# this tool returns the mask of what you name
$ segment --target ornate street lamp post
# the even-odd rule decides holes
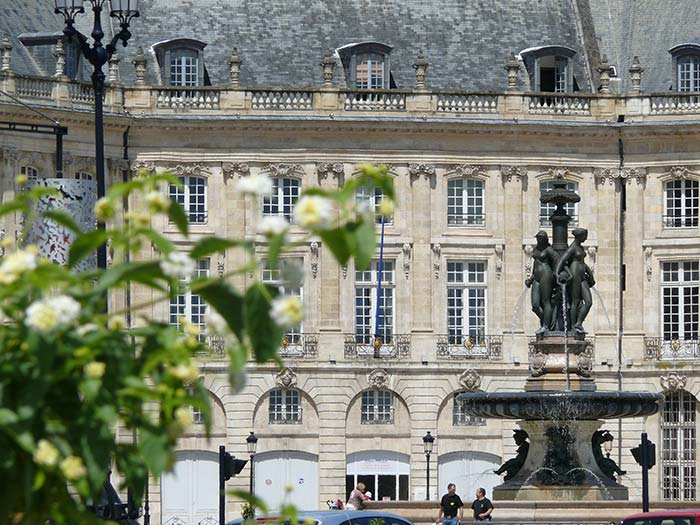
[[[433,448],[435,437],[431,435],[429,430],[426,435],[422,438],[424,447],[424,451],[426,458],[426,501],[430,501],[430,458]]]
[[[103,124],[103,100],[105,77],[102,69],[116,51],[116,45],[120,40],[125,48],[132,34],[128,30],[130,21],[135,17],[139,17],[138,0],[109,0],[110,10],[110,16],[119,20],[120,30],[105,47],[102,42],[104,34],[101,24],[101,15],[103,7],[108,0],[55,0],[55,13],[63,15],[65,22],[64,34],[69,38],[77,37],[83,55],[93,66],[92,80],[95,99],[95,150],[97,193],[97,199],[105,196],[104,149]],[[84,3],[89,3],[92,8],[94,18],[93,29],[91,35],[93,42],[90,46],[87,37],[77,30],[74,26],[76,15],[85,12]],[[98,268],[106,268],[106,245],[102,244],[98,250],[97,257]],[[104,223],[98,222],[98,228],[104,229]]]
[[[254,487],[254,458],[256,451],[258,439],[255,435],[253,431],[251,431],[249,436],[246,439],[247,447],[250,458],[250,472],[249,491],[251,495],[253,495]]]

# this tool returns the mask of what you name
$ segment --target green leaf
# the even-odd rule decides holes
[[[188,235],[189,220],[182,206],[173,200],[172,201],[168,212],[169,218],[176,226],[181,233],[186,236]]]
[[[218,252],[223,252],[228,248],[240,246],[248,247],[253,245],[248,241],[239,241],[226,239],[214,236],[209,236],[201,239],[195,244],[190,254],[191,258],[196,260]]]
[[[163,254],[168,254],[175,250],[174,243],[162,235],[151,229],[144,229],[142,232],[144,236],[151,240],[152,244]]]
[[[19,198],[0,205],[0,217],[8,214],[13,212],[20,211],[24,210],[26,206],[25,199],[19,199]]]
[[[192,286],[192,291],[199,295],[225,319],[232,331],[240,341],[243,341],[244,328],[244,321],[243,317],[244,303],[243,299],[239,293],[229,284],[222,280],[208,281],[204,281],[201,286]]]
[[[16,423],[19,420],[16,413],[8,409],[0,408],[0,426],[2,426]]]
[[[82,229],[69,214],[64,211],[58,209],[54,209],[42,213],[43,216],[51,220],[64,227],[72,232],[79,235],[82,231]]]
[[[349,244],[345,229],[337,228],[333,230],[328,230],[320,232],[320,236],[323,242],[331,251],[340,264],[340,265],[346,265],[352,254],[352,245],[355,241],[353,238]]]
[[[239,498],[246,502],[252,506],[260,510],[262,514],[266,514],[269,512],[267,506],[263,500],[259,498],[247,491],[238,490],[234,490],[229,492],[232,495],[237,498]]]
[[[104,230],[98,229],[80,235],[72,242],[69,252],[69,266],[72,267],[97,250],[98,247],[105,243],[109,237],[109,233]]]
[[[284,332],[270,316],[271,297],[277,294],[275,290],[258,282],[247,289],[245,296],[245,317],[246,331],[253,348],[256,362],[265,362],[273,358],[277,352]]]
[[[171,456],[169,451],[168,438],[167,434],[160,429],[153,430],[146,428],[142,428],[139,436],[138,445],[150,473],[157,477],[169,466],[171,460]]]
[[[278,234],[280,235],[275,235],[269,238],[267,260],[271,269],[276,269],[278,260],[283,248],[285,243],[286,235],[284,234]]]
[[[358,270],[362,271],[368,268],[376,252],[376,240],[374,224],[366,220],[359,223],[354,232],[355,242],[355,247],[354,254],[356,266]]]
[[[158,261],[148,261],[146,262],[130,262],[117,264],[107,269],[102,275],[94,289],[95,292],[99,292],[125,282],[130,281],[138,282],[159,290],[167,291],[168,287],[158,282],[158,280],[164,280],[168,278],[163,274]]]

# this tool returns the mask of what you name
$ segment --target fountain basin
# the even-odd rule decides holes
[[[660,394],[647,392],[631,392],[549,391],[539,391],[537,392],[478,392],[461,394],[459,398],[466,413],[479,417],[501,419],[575,421],[636,417],[652,415],[659,410],[658,402],[664,397]]]

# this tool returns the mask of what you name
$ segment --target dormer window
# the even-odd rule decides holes
[[[211,85],[204,62],[203,50],[207,43],[191,39],[176,39],[156,44],[154,48],[161,71],[161,80],[164,85],[191,87]]]
[[[396,87],[391,76],[390,59],[391,46],[377,42],[366,42],[355,44],[349,44],[338,49],[338,53],[341,59],[345,73],[348,86],[360,89],[387,89]]]
[[[572,49],[561,46],[545,46],[523,50],[520,54],[528,72],[533,90],[537,92],[550,92],[561,93],[577,91],[578,87],[573,74],[573,58],[577,52]]]
[[[677,91],[684,92],[693,92],[700,91],[700,44],[694,43],[689,43],[676,46],[668,51],[672,55],[676,77],[676,85]]]

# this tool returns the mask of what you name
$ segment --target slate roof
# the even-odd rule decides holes
[[[700,3],[693,0],[588,0],[591,5],[602,53],[606,53],[610,63],[616,65],[622,80],[623,89],[627,88],[629,81],[628,70],[635,55],[639,56],[640,62],[644,69],[641,87],[644,92],[665,92],[675,85],[675,74],[669,49],[679,44],[692,42],[700,44]]]
[[[128,84],[134,80],[133,56],[138,46],[144,47],[149,60],[147,79],[152,84],[160,83],[156,58],[151,47],[160,41],[189,37],[207,43],[203,56],[212,85],[229,83],[227,60],[234,45],[242,56],[241,85],[253,87],[308,87],[322,84],[320,61],[327,48],[335,49],[352,42],[377,41],[392,46],[391,72],[398,88],[412,89],[415,79],[412,66],[419,49],[424,50],[430,62],[427,83],[430,88],[449,90],[504,90],[507,84],[503,66],[508,53],[543,45],[562,45],[576,50],[575,75],[581,90],[589,92],[596,83],[599,55],[605,53],[620,75],[623,89],[627,87],[629,66],[634,55],[638,55],[645,70],[642,85],[643,91],[667,91],[674,74],[668,49],[683,42],[700,42],[700,3],[686,0],[140,0],[141,17],[132,22],[133,37],[126,49],[119,47],[121,79]],[[13,68],[20,74],[53,75],[54,61],[48,49],[26,48],[16,37],[22,33],[54,33],[62,31],[63,19],[54,13],[51,0],[0,0],[0,31],[10,34],[13,47]],[[91,15],[79,15],[79,27],[85,34],[90,32]],[[102,21],[108,37],[114,24],[106,14]],[[343,86],[344,78],[341,66],[336,68],[335,83]],[[521,71],[521,86],[529,90],[528,77]]]

